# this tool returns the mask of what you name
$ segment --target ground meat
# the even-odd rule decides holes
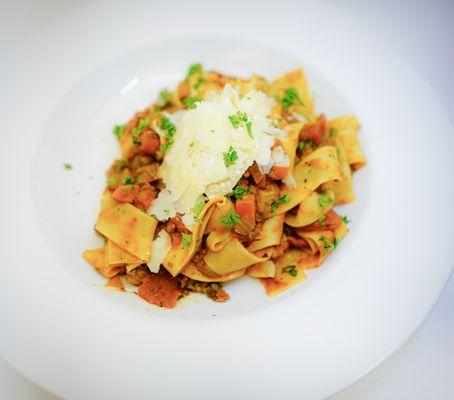
[[[195,292],[202,293],[214,301],[219,302],[223,302],[228,301],[230,297],[226,291],[222,287],[222,283],[212,282],[203,282],[192,280],[186,277],[183,277],[180,282],[182,288],[186,294],[191,292]]]
[[[142,265],[132,270],[127,272],[126,279],[132,284],[138,286],[142,284],[143,280],[147,277],[151,275],[151,273],[146,265]]]
[[[274,247],[273,257],[277,257],[282,256],[289,246],[287,235],[283,234],[281,240],[281,241],[278,245]]]

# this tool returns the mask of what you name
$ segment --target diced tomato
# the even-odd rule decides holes
[[[144,279],[143,283],[138,287],[138,295],[150,303],[161,307],[170,308],[174,308],[182,292],[179,281],[171,276],[167,271],[163,270],[157,274],[153,274]]]
[[[306,141],[311,141],[317,145],[319,145],[324,137],[326,126],[326,120],[325,115],[321,114],[314,123],[305,125],[302,129],[299,136],[301,140]]]
[[[255,196],[251,194],[243,195],[242,199],[237,200],[235,205],[235,209],[236,213],[240,216],[242,220],[247,222],[252,225],[255,225],[256,209]]]
[[[161,145],[160,140],[158,135],[150,131],[146,131],[140,136],[140,140],[141,144],[140,143],[139,149],[143,152],[149,154],[154,154],[160,149]]]
[[[182,242],[182,237],[181,233],[177,232],[170,234],[171,238],[171,246],[175,248],[180,246]]]
[[[270,178],[274,179],[275,180],[280,180],[284,179],[287,175],[289,171],[289,166],[272,166],[269,174]]]
[[[120,202],[126,202],[130,203],[134,200],[140,189],[139,185],[120,185],[122,186],[117,187],[112,194],[112,198],[117,201]]]
[[[149,208],[152,202],[157,196],[157,195],[156,191],[154,187],[147,183],[141,186],[139,191],[135,196],[133,203],[136,207],[146,210]]]

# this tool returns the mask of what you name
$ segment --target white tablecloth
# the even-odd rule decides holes
[[[454,399],[454,275],[433,310],[413,337],[389,359],[377,369],[355,384],[335,396],[330,400],[387,400],[391,399],[434,400]],[[454,0],[416,0],[412,1],[374,0],[363,1],[355,0],[326,0],[383,33],[383,38],[394,46],[412,62],[434,89],[454,124]],[[12,0],[8,3],[0,2],[0,47],[4,56],[9,46],[13,46],[54,19],[62,16],[90,0]],[[54,400],[57,398],[43,390],[16,372],[0,359],[0,398],[11,400]],[[430,275],[430,265],[426,272]]]

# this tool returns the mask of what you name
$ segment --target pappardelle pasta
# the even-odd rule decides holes
[[[222,285],[246,275],[260,280],[269,296],[274,296],[306,279],[306,271],[319,267],[347,233],[347,217],[338,215],[332,208],[337,205],[355,201],[351,174],[364,166],[366,161],[357,138],[359,123],[355,116],[345,116],[330,120],[315,111],[304,73],[299,68],[271,82],[255,75],[248,79],[230,77],[214,71],[207,71],[199,64],[193,64],[174,91],[163,90],[158,101],[143,111],[137,113],[127,124],[113,128],[121,150],[122,158],[115,161],[107,172],[107,185],[102,196],[101,209],[94,229],[104,240],[104,247],[84,251],[83,257],[108,280],[107,286],[123,290],[126,283],[138,286],[137,294],[150,303],[169,308],[174,307],[180,298],[192,292],[203,293],[215,301],[227,301],[229,297]]]

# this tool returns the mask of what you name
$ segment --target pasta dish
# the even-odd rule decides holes
[[[307,270],[318,268],[348,232],[348,218],[337,214],[332,207],[354,201],[352,174],[365,165],[365,158],[357,138],[360,122],[353,116],[344,116],[329,120],[322,114],[316,113],[303,71],[298,69],[270,82],[255,74],[249,79],[227,76],[215,71],[207,71],[199,64],[193,64],[175,90],[163,90],[158,100],[148,108],[135,114],[128,123],[113,127],[123,157],[113,162],[107,173],[107,180],[95,229],[105,242],[102,247],[84,252],[83,257],[108,280],[107,285],[125,291],[125,285],[137,286],[137,294],[150,303],[169,308],[175,307],[179,299],[193,292],[203,293],[215,301],[227,301],[229,296],[223,287],[224,283],[246,276],[259,279],[268,295],[273,296],[305,280]]]

